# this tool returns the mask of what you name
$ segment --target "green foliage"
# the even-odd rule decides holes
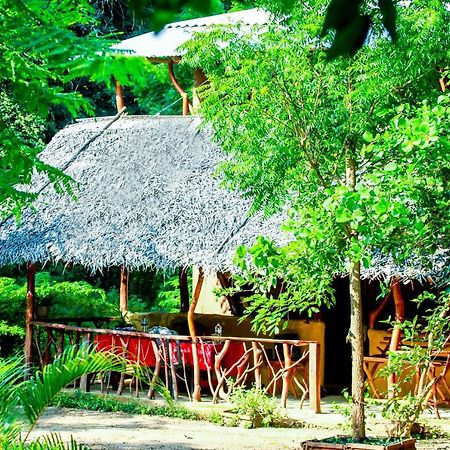
[[[237,288],[257,291],[245,313],[253,316],[256,328],[276,332],[279,319],[289,311],[317,311],[320,305],[332,303],[332,281],[336,275],[349,274],[350,284],[352,358],[360,358],[363,352],[361,267],[372,268],[380,255],[391,258],[397,265],[413,258],[427,267],[437,249],[448,248],[450,234],[448,180],[450,165],[446,124],[450,115],[448,93],[439,92],[439,82],[449,65],[450,13],[441,0],[415,0],[398,10],[397,27],[401,38],[393,47],[381,23],[374,25],[370,43],[350,59],[337,58],[330,62],[328,50],[333,36],[318,39],[326,10],[325,2],[318,0],[293,6],[289,20],[239,36],[225,27],[194,38],[186,47],[188,53],[182,60],[194,68],[202,62],[210,83],[201,90],[202,103],[201,112],[228,156],[219,171],[227,187],[240,191],[253,200],[253,211],[288,212],[282,247],[261,238],[249,249],[239,248],[236,260],[242,273]],[[356,439],[364,438],[363,372],[361,365],[353,365],[353,432]],[[286,280],[281,295],[274,295],[281,280]],[[351,32],[356,35],[359,31],[349,21]],[[360,23],[368,19],[354,15]]]
[[[195,67],[201,59],[211,83],[202,90],[202,113],[230,158],[222,165],[220,174],[228,188],[237,189],[253,200],[253,211],[263,209],[268,214],[290,207],[284,229],[292,240],[282,247],[261,238],[249,249],[239,249],[235,260],[241,270],[241,288],[247,280],[257,293],[248,312],[256,315],[258,324],[273,320],[268,329],[276,331],[275,322],[288,311],[314,311],[322,305],[332,303],[332,279],[337,274],[349,273],[349,262],[360,262],[366,267],[372,266],[374,257],[380,254],[391,255],[400,264],[408,258],[423,259],[424,265],[435,249],[448,246],[449,220],[448,174],[450,163],[445,125],[450,113],[447,94],[439,94],[438,79],[442,76],[435,67],[446,67],[447,60],[449,11],[438,1],[427,2],[416,0],[407,8],[399,10],[398,25],[403,34],[395,47],[380,30],[373,36],[371,46],[363,49],[353,59],[328,62],[316,38],[325,11],[320,4],[299,6],[287,28],[261,31],[256,42],[253,35],[236,37],[226,29],[215,30],[188,43],[185,63]],[[349,187],[346,174],[349,159],[356,164],[356,184]],[[279,299],[264,294],[275,288],[280,279],[285,280],[284,292]],[[226,41],[226,46],[213,45],[219,40]]]
[[[24,337],[25,333],[23,328],[15,325],[8,325],[4,320],[0,321],[0,336],[15,336]]]
[[[398,351],[387,352],[389,357],[387,366],[382,373],[385,377],[395,373],[398,380],[408,381],[418,380],[417,389],[414,393],[408,392],[405,396],[401,395],[399,383],[393,385],[393,395],[383,405],[382,416],[390,421],[392,425],[388,431],[391,436],[410,436],[416,424],[428,401],[429,394],[435,380],[429,378],[430,368],[439,358],[439,353],[450,346],[450,324],[447,316],[450,309],[450,291],[446,290],[439,296],[426,292],[415,300],[419,305],[426,301],[432,301],[431,306],[423,317],[405,321],[401,323],[396,322],[394,326],[400,328],[404,336],[403,343]],[[406,370],[408,375],[402,377]]]
[[[199,414],[181,406],[171,405],[164,406],[158,405],[153,405],[136,400],[121,401],[111,396],[103,395],[97,395],[84,393],[76,390],[74,394],[64,393],[59,394],[52,402],[52,406],[107,412],[122,412],[130,414],[160,416],[192,420],[200,420]]]
[[[277,399],[270,397],[261,389],[255,387],[249,388],[239,387],[234,387],[230,395],[230,400],[234,406],[234,410],[237,414],[246,415],[253,421],[261,421],[262,426],[267,427],[271,426],[280,421],[282,417],[279,405]]]
[[[2,12],[1,24],[2,32],[0,75],[0,85],[3,93],[0,99],[0,110],[5,113],[0,115],[0,217],[12,212],[19,216],[22,206],[35,197],[16,185],[30,183],[33,169],[45,171],[58,190],[69,187],[69,180],[60,172],[44,164],[38,157],[43,145],[42,124],[48,113],[50,105],[63,105],[72,114],[89,109],[88,105],[78,94],[64,91],[61,85],[88,70],[91,63],[104,48],[103,44],[97,39],[90,40],[79,37],[74,30],[78,26],[87,26],[93,21],[92,10],[86,1],[76,2],[67,1],[21,0],[17,1],[1,0],[0,5]]]
[[[148,381],[148,375],[139,367],[112,353],[96,352],[93,348],[86,346],[78,347],[69,347],[51,364],[46,366],[42,372],[35,373],[30,379],[23,381],[24,367],[23,361],[19,359],[0,360],[0,448],[21,450],[30,449],[62,450],[66,449],[83,449],[72,440],[69,444],[63,444],[58,435],[52,435],[41,438],[36,442],[28,442],[29,435],[47,406],[51,403],[61,389],[71,382],[86,374],[111,370],[130,373],[142,380]],[[170,401],[170,395],[159,383],[154,387]],[[22,428],[25,428],[26,432],[22,438]]]
[[[158,311],[162,311],[171,313],[180,312],[180,299],[179,280],[178,273],[170,274],[162,274],[161,285],[154,305],[151,310]],[[188,273],[188,284],[191,285],[192,283],[192,273],[190,270]]]

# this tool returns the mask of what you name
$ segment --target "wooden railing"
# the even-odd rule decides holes
[[[316,413],[320,413],[320,344],[314,341],[253,338],[205,336],[193,339],[189,336],[148,334],[143,332],[111,330],[32,320],[38,363],[42,366],[51,362],[53,358],[60,354],[67,344],[93,343],[99,351],[112,351],[151,369],[155,380],[158,376],[171,391],[174,398],[178,397],[180,387],[185,390],[190,399],[200,401],[202,389],[208,389],[213,402],[227,398],[234,387],[244,385],[254,385],[274,396],[280,393],[282,406],[286,407],[289,393],[300,399],[301,406],[308,395],[310,406]],[[88,377],[84,377],[80,382],[80,388],[87,391],[89,387]],[[125,375],[121,374],[118,384],[118,393],[123,390]],[[148,397],[153,397],[154,393],[150,387]],[[136,394],[139,394],[139,383],[136,382]],[[72,319],[79,324],[81,319]],[[94,322],[94,320],[82,319],[84,321]]]

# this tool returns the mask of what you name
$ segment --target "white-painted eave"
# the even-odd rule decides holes
[[[267,24],[270,20],[270,15],[267,11],[257,8],[230,13],[222,14],[172,23],[167,25],[158,33],[154,32],[146,33],[123,41],[112,46],[111,49],[131,56],[138,56],[150,58],[172,58],[182,56],[182,52],[179,48],[190,39],[192,38],[194,33],[201,31],[212,25],[227,25],[240,24],[250,27],[250,26]]]

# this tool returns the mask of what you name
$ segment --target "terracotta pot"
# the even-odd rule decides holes
[[[331,443],[316,441],[311,441],[303,442],[302,445],[303,450],[416,450],[415,439],[406,439],[396,443],[386,444],[375,444],[349,443],[343,444],[335,443]]]

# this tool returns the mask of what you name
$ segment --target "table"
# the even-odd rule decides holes
[[[164,372],[166,380],[166,385],[171,386],[172,391],[178,391],[173,386],[176,381],[176,368],[184,367],[183,372],[186,373],[186,369],[194,369],[193,345],[191,341],[173,338],[138,336],[122,336],[103,334],[95,337],[94,342],[98,351],[110,351],[125,358],[129,361],[154,369],[155,379],[159,376],[160,368],[165,368]],[[204,341],[200,340],[195,344],[198,356],[199,370],[207,373],[207,380],[200,382],[201,386],[210,388],[212,395],[217,384],[217,379],[226,373],[228,377],[238,377],[246,361],[245,355],[248,351],[243,343],[234,341],[222,342],[212,342]],[[166,368],[170,369],[171,380],[169,380],[169,372]]]

